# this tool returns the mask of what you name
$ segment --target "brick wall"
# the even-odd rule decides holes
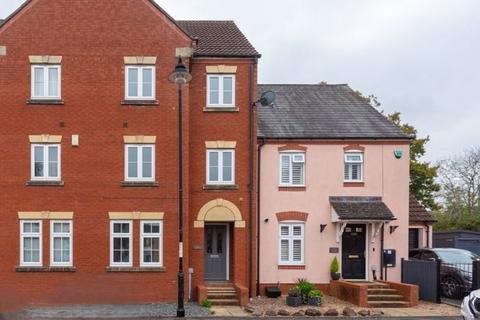
[[[177,153],[177,90],[167,79],[175,64],[175,48],[189,46],[191,41],[147,1],[124,0],[106,1],[34,0],[4,28],[0,29],[0,45],[7,45],[7,56],[0,58],[0,142],[3,147],[0,157],[2,176],[0,180],[0,240],[4,247],[0,261],[0,312],[17,309],[30,305],[54,305],[84,303],[145,303],[161,301],[175,301],[178,256],[177,215],[178,160]],[[219,60],[190,61],[194,80],[185,91],[185,159],[185,168],[186,255],[185,267],[195,267],[195,283],[202,283],[203,252],[191,249],[190,243],[203,245],[203,230],[192,229],[196,213],[205,202],[218,197],[230,200],[240,208],[244,219],[248,220],[248,118],[250,67],[254,61],[241,59],[219,62],[238,65],[236,97],[240,111],[236,113],[204,113],[205,95],[205,66]],[[109,262],[109,211],[164,211],[164,273],[121,273],[105,272]],[[73,211],[73,262],[76,272],[14,272],[19,263],[19,230],[18,211],[44,211]],[[30,149],[28,134],[62,134],[62,187],[33,187],[24,185],[30,177]],[[160,186],[152,188],[132,188],[120,186],[124,176],[124,152],[123,135],[156,135],[156,179]],[[65,105],[29,105],[25,102],[30,96],[30,74],[29,55],[62,55],[62,96]],[[238,191],[204,191],[205,169],[205,140],[234,140],[238,142],[236,157]],[[156,56],[156,94],[159,106],[121,106],[124,95],[124,56]],[[247,285],[247,229],[234,229],[234,260],[232,276],[240,285]],[[139,221],[133,223],[133,266],[139,266]],[[43,228],[43,265],[49,264],[49,226],[45,220]],[[80,147],[71,147],[72,134],[80,135]]]

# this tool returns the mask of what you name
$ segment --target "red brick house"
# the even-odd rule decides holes
[[[255,129],[255,117],[250,107],[257,94],[257,52],[234,24],[228,21],[176,21],[151,0],[88,0],[82,1],[30,0],[0,24],[0,142],[5,148],[0,155],[3,171],[0,187],[1,193],[0,237],[3,247],[0,263],[0,312],[19,309],[31,305],[173,302],[176,298],[178,254],[178,211],[177,88],[167,80],[175,65],[177,54],[193,51],[193,56],[183,56],[194,79],[184,88],[184,169],[185,255],[186,293],[191,292],[192,299],[201,299],[208,294],[208,281],[223,281],[232,287],[231,299],[245,303],[255,282],[256,247],[247,245],[255,234],[255,155],[251,151]],[[188,285],[189,268],[192,273],[192,287]]]

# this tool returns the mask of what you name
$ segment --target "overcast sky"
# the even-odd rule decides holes
[[[330,83],[348,83],[353,89],[378,96],[386,112],[401,111],[404,119],[417,127],[422,135],[431,135],[427,158],[434,161],[474,146],[479,146],[480,130],[480,0],[408,0],[396,1],[374,0],[246,0],[236,1],[214,0],[156,0],[160,5],[176,19],[208,19],[235,20],[241,29],[262,55],[259,67],[259,82],[264,83],[316,83],[323,81]],[[21,4],[23,0],[0,0],[0,18],[4,18]]]

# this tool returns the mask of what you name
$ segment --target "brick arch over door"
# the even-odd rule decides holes
[[[227,200],[219,198],[208,202],[201,208],[197,216],[197,220],[193,223],[195,228],[203,228],[205,222],[234,222],[234,226],[237,228],[245,228],[245,222],[238,207],[233,203]]]

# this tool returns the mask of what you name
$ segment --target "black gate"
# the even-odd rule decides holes
[[[440,261],[416,260],[406,260],[402,259],[402,283],[414,284],[419,286],[419,299],[439,303],[442,297],[453,299],[461,299],[473,290],[480,289],[480,261],[474,261],[470,264],[451,264]]]
[[[419,286],[419,298],[422,300],[428,301],[436,303],[441,303],[440,263],[435,261],[407,260],[402,259],[402,282]]]

